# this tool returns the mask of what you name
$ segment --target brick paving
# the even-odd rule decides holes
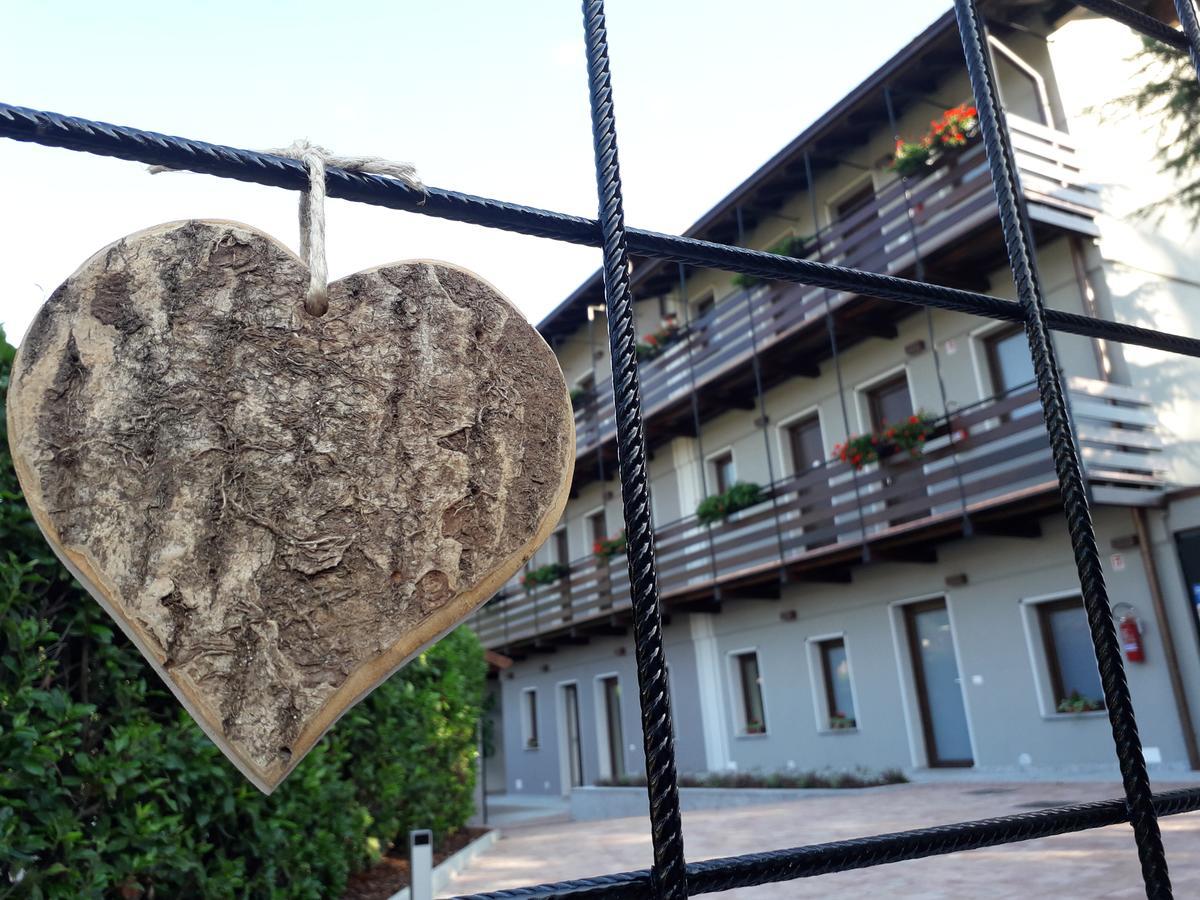
[[[956,900],[1049,897],[1059,900],[1144,897],[1130,828],[1119,826],[964,853],[727,892],[722,897],[767,900],[818,897],[952,898]],[[788,803],[683,814],[687,857],[692,860],[902,830],[915,827],[1024,812],[1037,807],[1119,797],[1118,784],[1077,782],[995,783],[965,782],[903,785],[835,796],[812,797]],[[648,867],[651,853],[645,818],[504,827],[499,843],[456,877],[446,892],[470,893]],[[1200,812],[1161,820],[1177,898],[1200,898]],[[1182,785],[1155,784],[1156,791]]]

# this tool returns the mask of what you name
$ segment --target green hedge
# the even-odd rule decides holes
[[[413,827],[431,827],[439,837],[459,828],[472,813],[477,725],[486,667],[478,640],[465,628],[450,634],[348,713],[270,798],[263,796],[234,769],[196,726],[116,626],[56,561],[32,522],[19,491],[8,453],[4,409],[0,407],[0,897],[337,897],[350,873],[368,864]],[[6,392],[13,351],[0,333],[0,399]]]

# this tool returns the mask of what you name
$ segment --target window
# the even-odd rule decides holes
[[[833,225],[831,232],[835,240],[835,251],[841,264],[852,264],[858,267],[869,267],[868,262],[882,249],[874,183],[868,179],[841,199],[832,208]]]
[[[698,299],[695,304],[695,320],[702,319],[715,308],[715,298],[714,294],[710,292]],[[697,324],[694,320],[693,324]]]
[[[835,543],[837,538],[836,522],[833,516],[827,515],[833,504],[829,491],[828,481],[819,472],[813,472],[825,465],[826,453],[818,414],[813,414],[787,426],[787,442],[790,449],[793,474],[797,476],[797,495],[801,502],[800,509],[801,526],[806,534],[806,549],[810,550]],[[807,478],[802,477],[810,471],[815,473]]]
[[[600,543],[608,539],[605,510],[600,510],[587,516],[586,521],[586,534],[590,541],[590,546],[594,549]]]
[[[992,388],[996,396],[1003,396],[1016,389],[1030,385],[1035,379],[1031,356],[1024,332],[1018,325],[991,333],[984,340]]]
[[[553,562],[566,566],[570,561],[568,535],[565,528],[561,528],[554,532],[552,545],[554,556]]]
[[[766,734],[766,724],[762,691],[762,681],[756,651],[749,651],[733,655],[733,659],[735,666],[737,685],[740,696],[739,710],[740,714],[739,730],[741,734]]]
[[[602,678],[600,682],[603,704],[603,730],[601,750],[608,769],[606,775],[614,780],[625,776],[623,731],[621,723],[621,691],[618,677],[615,675]]]
[[[876,431],[884,430],[887,424],[899,424],[905,422],[914,412],[908,386],[907,373],[901,373],[866,391],[871,428]]]
[[[1037,604],[1037,612],[1051,688],[1053,711],[1064,714],[1104,709],[1103,692],[1085,610],[1079,597],[1064,599]]]
[[[824,728],[830,730],[851,729],[857,726],[856,713],[851,684],[851,674],[844,638],[832,638],[817,642],[821,674],[824,690],[825,707],[824,712]]]
[[[787,427],[788,442],[790,449],[794,474],[802,474],[812,468],[817,468],[824,464],[826,457],[826,452],[822,436],[818,415],[814,414],[792,424]]]
[[[538,749],[537,692],[535,688],[528,688],[523,691],[522,698],[522,725],[524,748],[528,750]]]
[[[1046,125],[1052,125],[1048,95],[1043,77],[1036,69],[1012,50],[993,36],[989,35],[988,44],[996,74],[997,85],[1003,104],[1009,113]]]
[[[733,456],[731,451],[726,451],[711,459],[709,463],[712,467],[714,488],[712,493],[721,494],[730,489],[735,482],[735,472]]]

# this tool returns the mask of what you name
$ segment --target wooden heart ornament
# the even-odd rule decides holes
[[[253,783],[270,793],[343,712],[498,590],[548,536],[565,506],[574,458],[573,413],[558,361],[537,332],[500,292],[469,272],[441,262],[409,261],[368,270],[331,284],[329,314],[317,319],[302,311],[309,273],[282,244],[248,226],[216,220],[166,224],[122,239],[89,259],[44,305],[17,353],[8,401],[10,441],[19,479],[37,522],[56,553],[132,639],[200,725]]]

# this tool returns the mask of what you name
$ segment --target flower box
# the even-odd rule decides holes
[[[860,435],[852,435],[843,443],[834,446],[832,458],[849,464],[858,470],[872,463],[903,453],[913,459],[920,459],[925,443],[935,421],[923,412],[917,412],[902,424],[892,425],[885,424],[881,431]]]
[[[596,541],[593,546],[593,554],[597,560],[607,560],[614,556],[626,552],[627,545],[625,532],[621,531],[619,534],[611,538]]]
[[[568,567],[560,563],[552,563],[527,571],[522,578],[522,586],[529,592],[539,586],[554,583],[568,574]]]
[[[1106,707],[1102,699],[1094,699],[1082,696],[1078,691],[1072,691],[1069,697],[1060,700],[1057,706],[1057,712],[1061,714],[1077,714],[1104,710]]]
[[[964,149],[979,133],[977,109],[972,106],[963,104],[944,111],[941,117],[930,122],[930,129],[919,141],[911,142],[898,138],[889,169],[904,177],[919,176],[937,163],[943,155]]]
[[[732,514],[746,508],[756,505],[764,500],[761,487],[757,483],[737,482],[725,492],[705,498],[697,507],[695,514],[701,524],[711,524],[722,521]]]

